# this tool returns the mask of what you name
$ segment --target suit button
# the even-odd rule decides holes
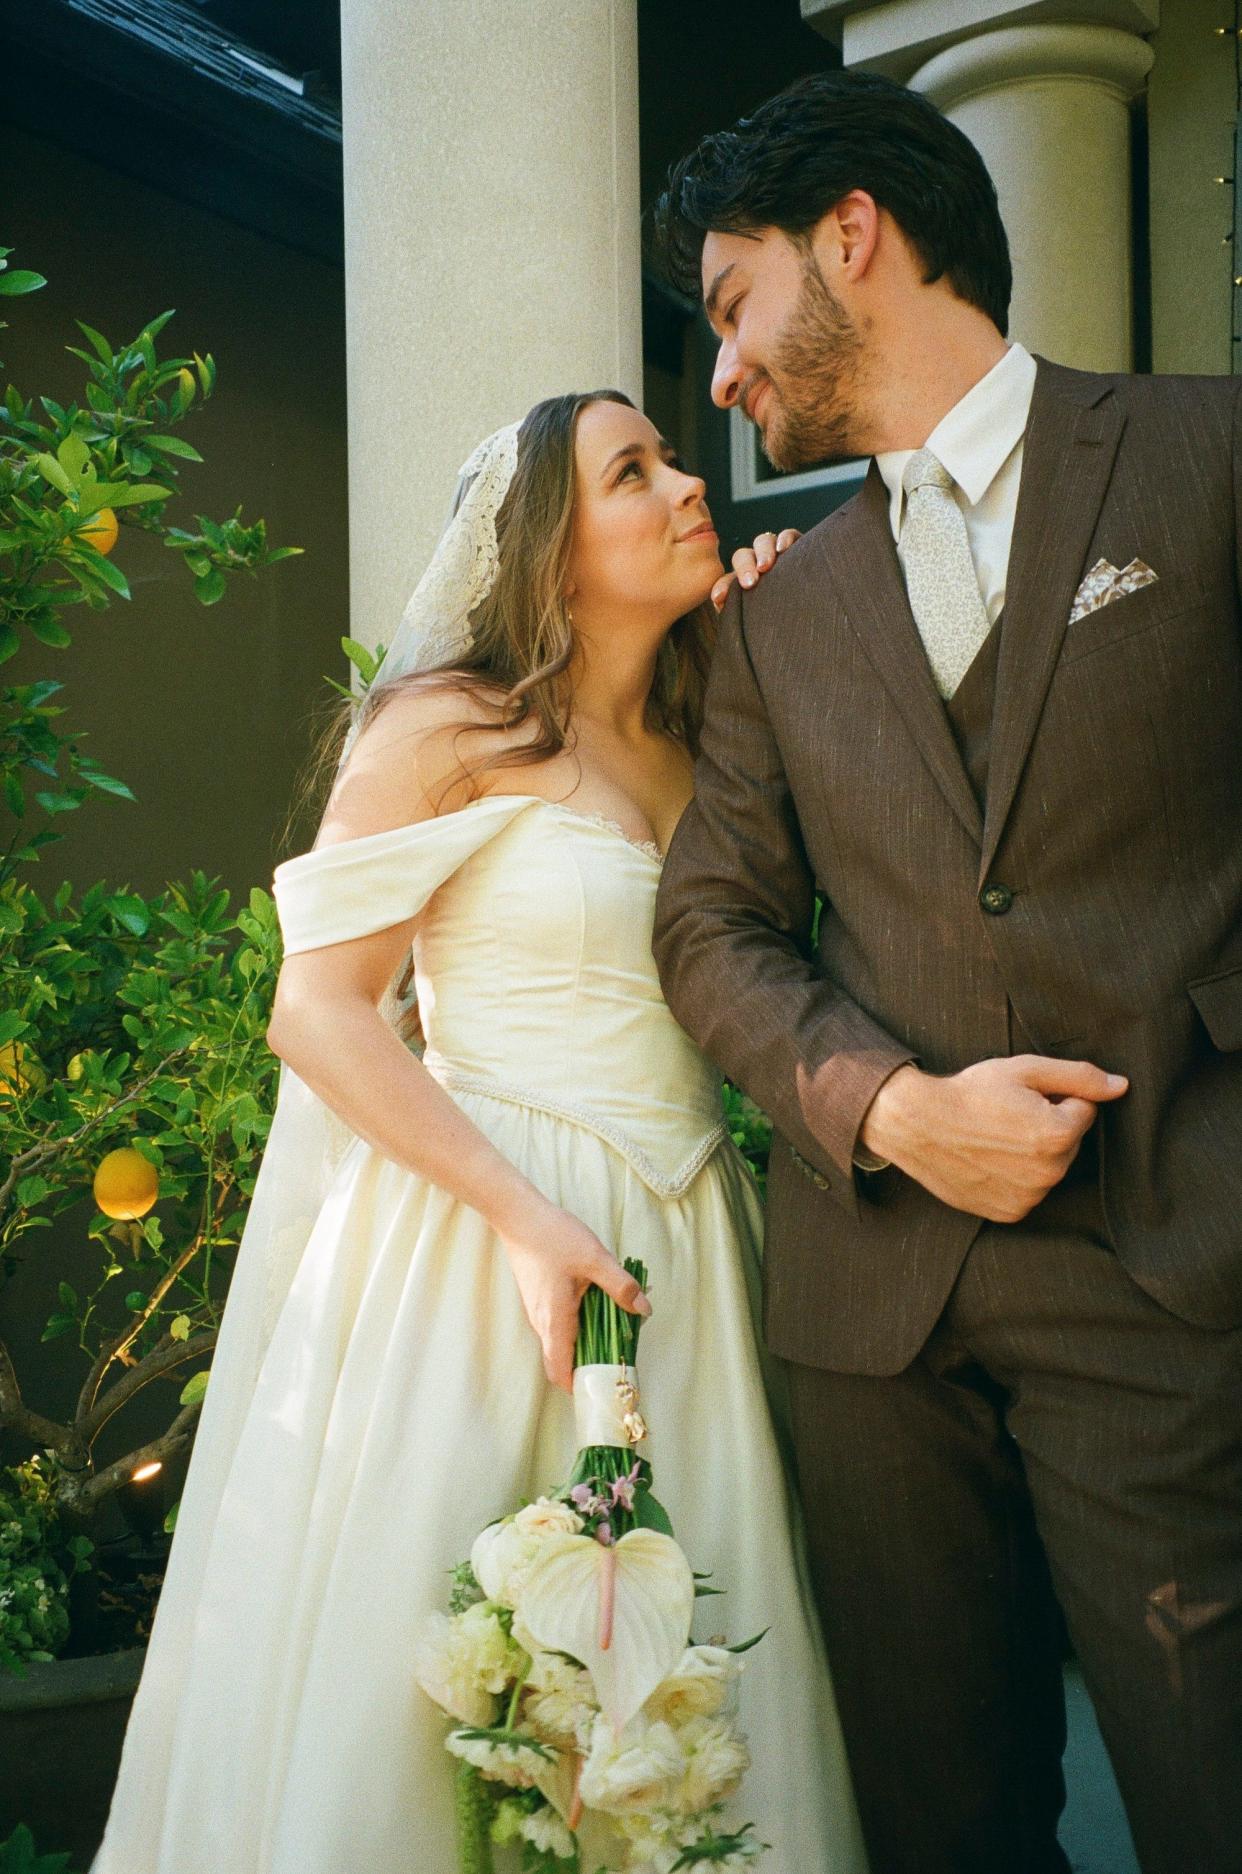
[[[983,912],[993,916],[1005,915],[1011,908],[1014,894],[1010,888],[1000,883],[994,883],[985,887],[980,893],[979,902]]]

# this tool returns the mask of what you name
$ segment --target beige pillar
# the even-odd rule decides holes
[[[1132,243],[1130,165],[1130,108],[1153,64],[1152,49],[1141,35],[1158,21],[1158,0],[895,0],[872,6],[858,0],[802,0],[806,18],[841,41],[845,64],[889,73],[928,96],[977,146],[996,184],[1015,266],[1010,332],[1030,348],[1079,369],[1126,370],[1132,365]]]
[[[636,0],[344,0],[342,12],[352,634],[367,643],[386,642],[438,536],[452,494],[456,469],[478,439],[549,394],[610,384],[641,397],[641,357]]]
[[[1010,240],[1014,271],[1011,329],[1029,348],[1081,369],[1124,372],[1132,366],[1132,254],[1129,105],[1152,65],[1151,47],[1131,33],[1089,25],[1015,27],[979,35],[939,53],[913,75],[910,85],[928,96],[976,144],[992,175]]]

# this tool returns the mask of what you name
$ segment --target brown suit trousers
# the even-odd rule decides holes
[[[1124,1792],[1145,1874],[1242,1874],[1242,942],[1242,632],[1239,628],[1238,384],[1224,380],[1100,378],[1038,361],[1003,619],[947,711],[936,693],[904,591],[879,478],[794,548],[754,594],[734,596],[723,620],[695,792],[666,864],[655,946],[670,1003],[687,1028],[774,1117],[764,1304],[769,1344],[790,1362],[796,1444],[815,1576],[875,1874],[1040,1874],[1065,1866],[1055,1842],[1062,1719],[1050,1577],[1069,1622]],[[859,1124],[876,1089],[903,1060],[951,1073],[977,1060],[1024,1050],[1092,1060],[1130,1075],[1131,1093],[1107,1109],[1069,1178],[1020,1226],[989,1226],[943,1205],[896,1169],[865,1177],[851,1165]],[[1100,557],[1121,568],[1139,556],[1157,580],[1069,624],[1077,584]]]

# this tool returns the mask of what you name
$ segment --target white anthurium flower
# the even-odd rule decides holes
[[[579,1792],[586,1807],[612,1816],[646,1812],[669,1806],[684,1773],[685,1757],[672,1727],[660,1722],[650,1722],[640,1717],[632,1719],[618,1735],[606,1720],[598,1719],[592,1732],[591,1748],[581,1773]]]
[[[524,1578],[520,1598],[522,1625],[544,1649],[569,1654],[589,1670],[601,1709],[618,1732],[637,1712],[681,1658],[687,1644],[694,1605],[694,1583],[691,1568],[677,1542],[662,1533],[643,1528],[630,1531],[612,1546],[569,1533],[548,1535]]]
[[[652,1693],[645,1705],[646,1714],[675,1724],[694,1716],[711,1716],[735,1708],[737,1683],[742,1667],[741,1662],[724,1646],[700,1645],[687,1648],[671,1674]]]

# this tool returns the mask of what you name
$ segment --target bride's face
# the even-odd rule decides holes
[[[634,610],[667,626],[706,600],[722,568],[702,479],[684,472],[673,451],[643,414],[620,403],[596,402],[581,411],[575,441],[576,491],[568,598],[575,617],[584,621]]]

